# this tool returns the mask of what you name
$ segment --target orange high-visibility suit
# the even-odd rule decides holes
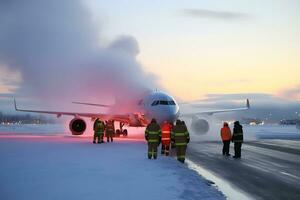
[[[226,141],[231,140],[231,131],[229,127],[227,126],[229,125],[225,126],[221,129],[221,137],[223,141]]]
[[[221,132],[221,136],[223,143],[223,148],[222,152],[224,156],[225,155],[230,156],[229,149],[230,151],[230,142],[232,135],[231,137],[231,132],[230,127],[229,127],[227,122],[224,122],[223,128],[222,128],[220,132]]]
[[[161,133],[162,131],[161,137],[162,145],[161,150],[161,154],[165,154],[167,156],[169,155],[170,151],[171,136],[171,132],[172,126],[170,123],[166,122],[164,122],[161,127]]]

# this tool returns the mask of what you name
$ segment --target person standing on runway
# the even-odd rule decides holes
[[[114,121],[110,120],[108,120],[106,124],[106,132],[107,142],[113,142],[113,137],[115,130],[114,125]]]
[[[101,144],[99,143],[103,143],[103,137],[105,129],[105,127],[104,122],[99,119],[96,119],[94,123],[93,129],[94,131],[93,143],[96,143],[96,139],[98,139],[98,143]]]
[[[161,154],[165,154],[167,156],[169,155],[170,151],[171,136],[171,132],[172,126],[169,122],[166,121],[162,124],[161,129],[161,133],[162,131],[161,138],[161,144],[162,142],[161,149]]]
[[[146,128],[145,133],[145,138],[148,144],[148,159],[152,159],[152,157],[155,159],[157,159],[157,149],[161,141],[161,129],[159,125],[158,125],[156,120],[154,119],[153,118]]]
[[[183,163],[185,162],[185,157],[187,148],[187,144],[188,144],[190,140],[189,133],[185,124],[183,121],[178,120],[177,119],[176,124],[172,129],[171,136],[174,141],[176,149],[177,159],[177,160]]]
[[[227,122],[224,122],[223,127],[220,132],[223,143],[223,149],[222,151],[223,155],[230,156],[229,149],[230,151],[230,144],[231,136],[231,132],[230,127],[229,127]]]
[[[233,158],[241,158],[241,149],[243,141],[243,129],[242,125],[240,125],[239,121],[235,121],[237,122],[234,122],[234,125],[232,138],[232,142],[234,142],[234,146],[235,156],[234,154]]]

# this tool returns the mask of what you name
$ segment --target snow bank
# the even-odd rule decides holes
[[[64,125],[60,124],[10,124],[8,125],[0,124],[0,134],[18,134],[35,135],[39,134],[44,135],[56,135],[67,134],[71,131],[66,131]]]
[[[0,137],[0,158],[1,162],[0,169],[0,199],[41,199],[45,200],[50,199],[70,199],[74,200],[79,199],[111,199],[115,200],[120,199],[141,199],[145,200],[166,199],[224,199],[223,195],[194,172],[172,158],[159,156],[158,160],[148,160],[146,157],[146,144],[140,141],[129,141],[119,140],[114,143],[96,144],[92,144],[90,138],[81,138],[61,136],[48,136],[35,138],[31,137],[27,138],[24,135],[24,138],[12,139]]]

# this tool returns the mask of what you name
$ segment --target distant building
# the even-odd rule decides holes
[[[300,120],[298,119],[283,119],[285,120],[281,120],[280,123],[282,125],[295,125],[300,126]]]
[[[31,114],[20,115],[4,114],[0,112],[0,124],[50,124],[57,123],[57,120],[53,119],[55,118],[46,117],[42,115],[29,115]]]
[[[243,119],[239,121],[243,124],[254,125],[262,125],[263,124],[263,120],[256,118],[241,118]]]

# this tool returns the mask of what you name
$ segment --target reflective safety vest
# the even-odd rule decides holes
[[[106,133],[110,133],[108,134],[113,133],[114,133],[114,124],[112,122],[108,122],[106,125]]]
[[[94,125],[94,129],[95,133],[99,134],[103,134],[105,129],[105,126],[103,122],[101,121],[96,121]]]
[[[171,124],[168,123],[164,123],[161,128],[161,132],[162,132],[161,136],[161,140],[163,145],[169,145],[171,140],[171,128],[172,128]]]
[[[227,126],[226,126],[222,128],[221,131],[221,137],[223,141],[226,141],[231,140],[231,131],[229,127]]]
[[[190,139],[189,137],[189,133],[185,125],[179,124],[181,125],[175,125],[172,130],[171,135],[171,136],[175,143],[175,146],[186,146]]]
[[[149,144],[150,143],[159,143],[161,136],[161,130],[159,125],[155,123],[150,123],[147,127],[145,131],[145,137]]]
[[[237,142],[242,143],[243,141],[243,130],[241,125],[237,125],[239,126],[235,126],[233,130],[232,140],[233,142]]]

